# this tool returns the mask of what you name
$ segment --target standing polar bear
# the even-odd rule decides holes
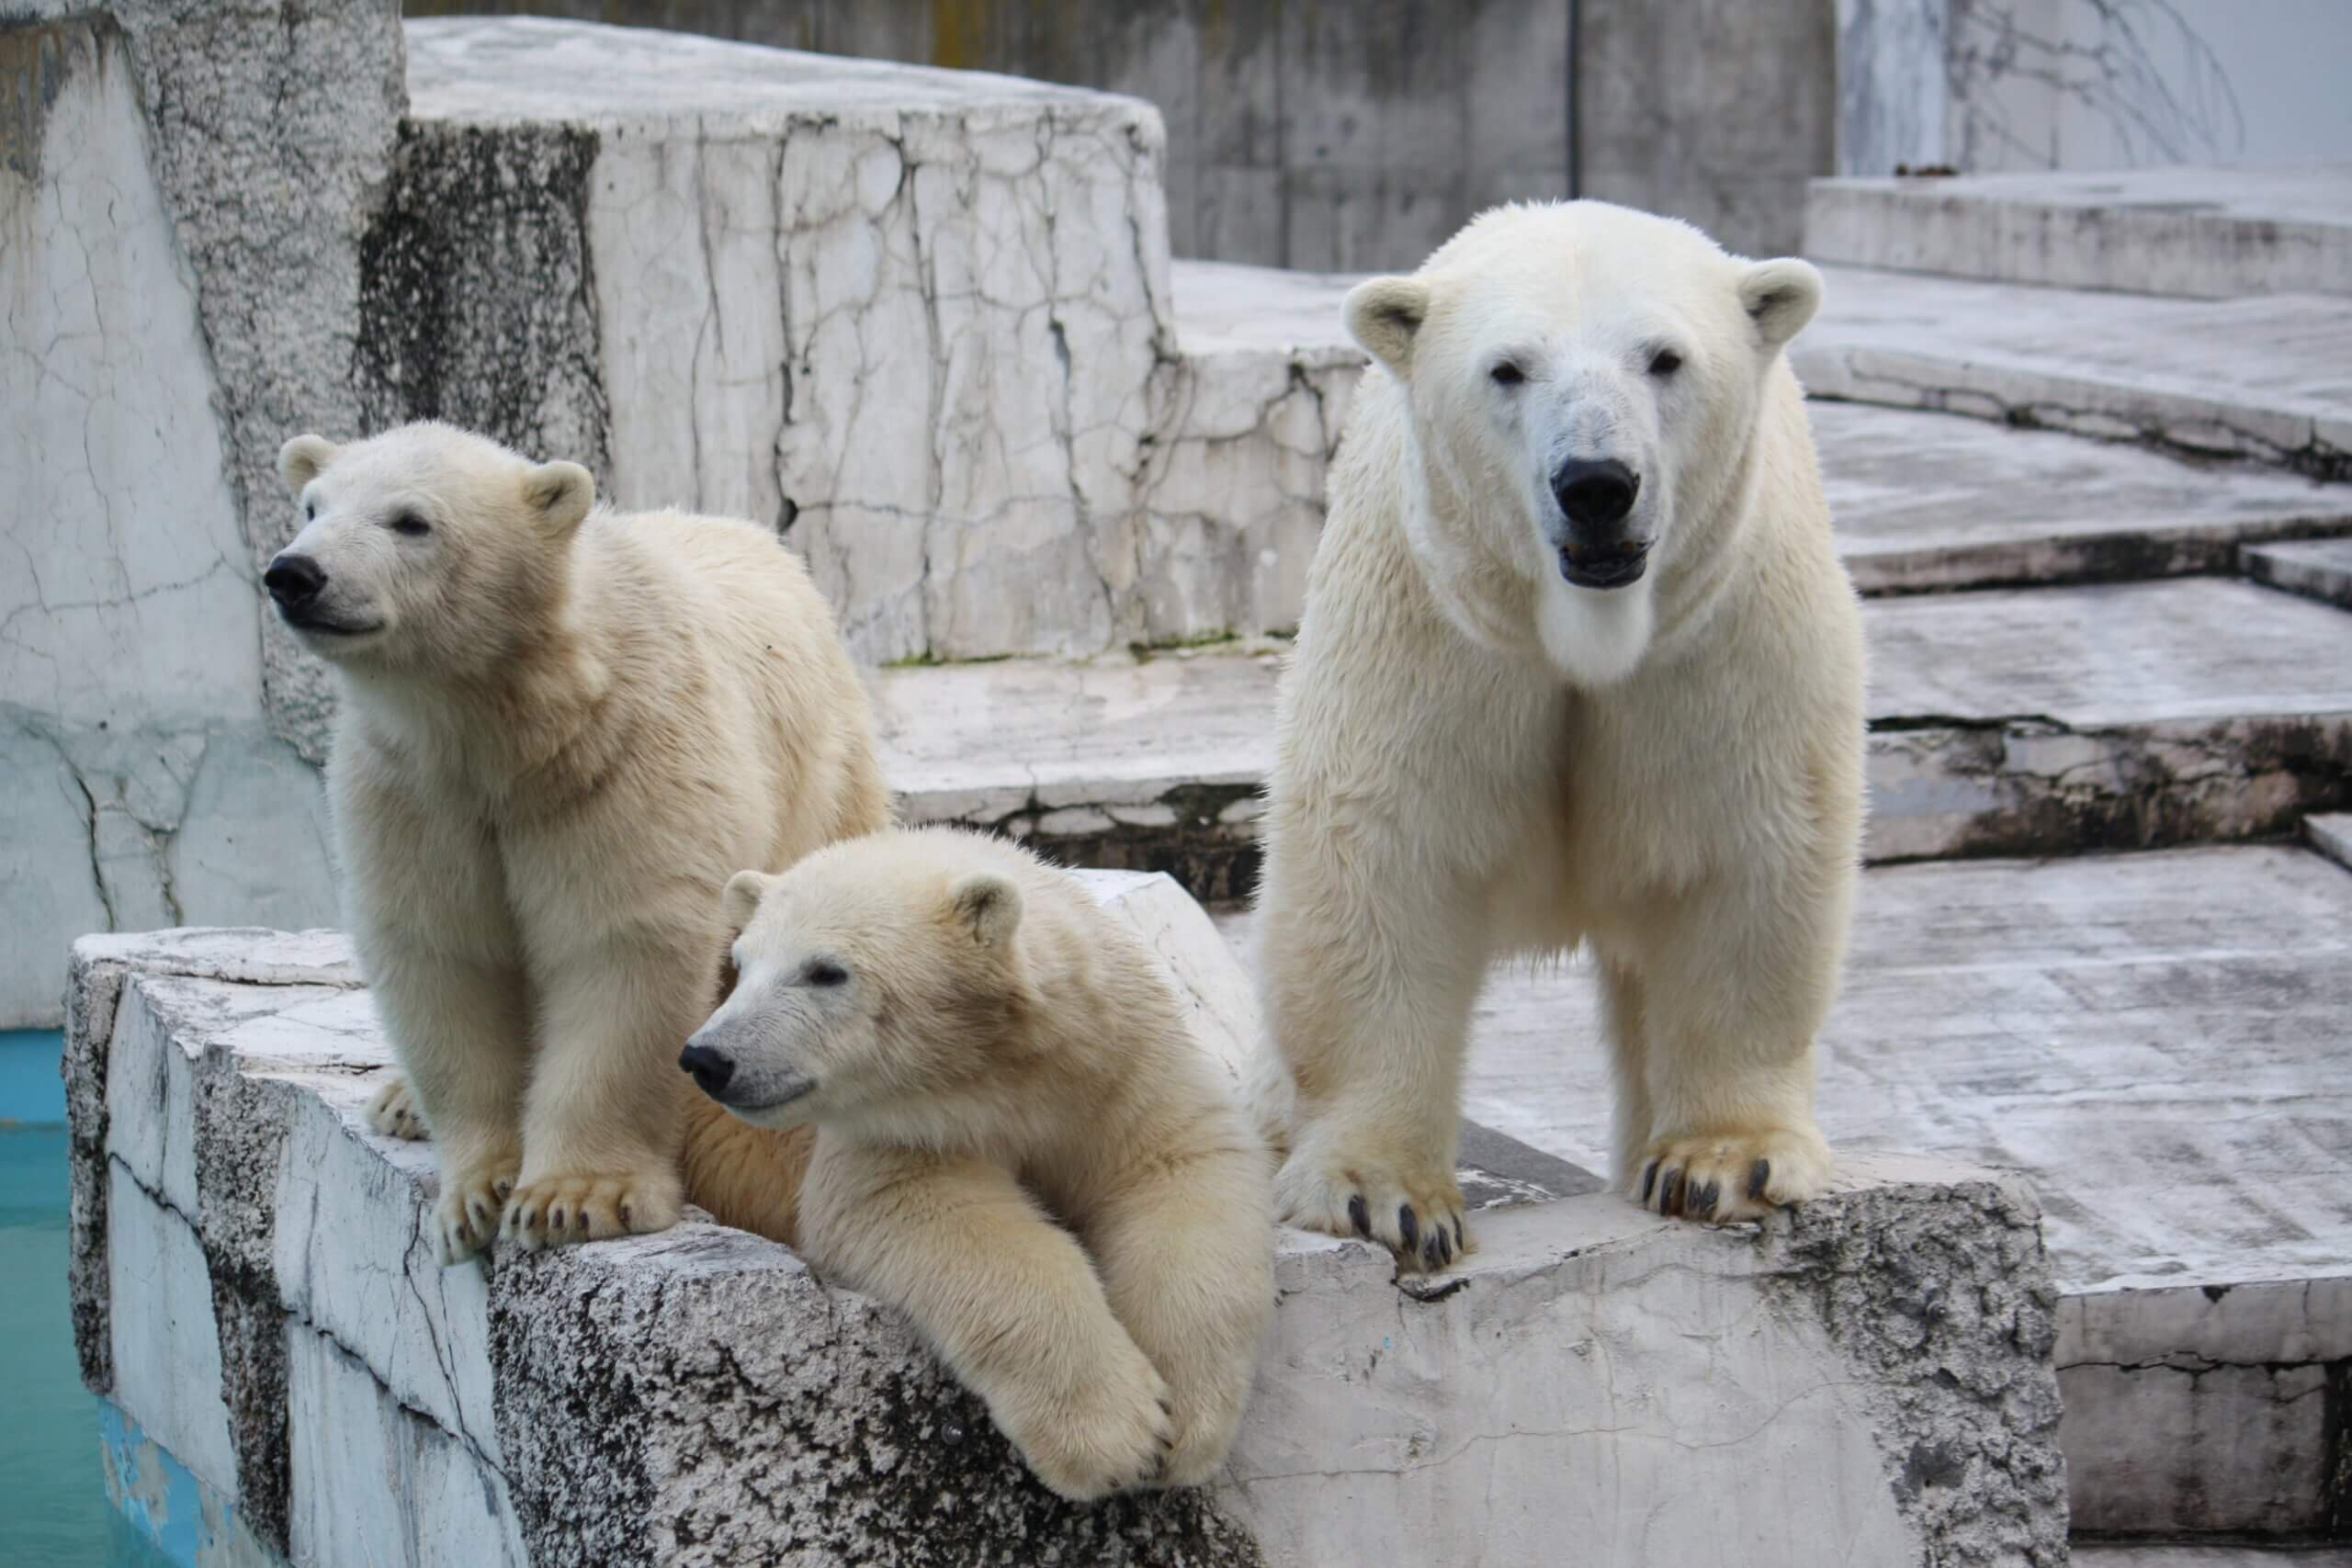
[[[1814,1041],[1833,998],[1859,864],[1863,780],[1863,652],[1856,597],[1836,555],[1800,389],[1781,351],[1819,306],[1821,277],[1804,261],[1736,259],[1685,224],[1592,201],[1506,207],[1478,218],[1410,276],[1370,279],[1347,297],[1348,328],[1373,357],[1340,453],[1293,661],[1282,685],[1261,918],[1270,1024],[1286,1077],[1269,1109],[1289,1153],[1275,1183],[1279,1215],[1334,1234],[1375,1236],[1412,1267],[1441,1268],[1467,1245],[1453,1164],[1469,1015],[1491,960],[1591,945],[1599,962],[1616,1083],[1615,1179],[1645,1207],[1702,1220],[1742,1219],[1822,1190],[1831,1159],[1812,1116]]]
[[[1108,919],[1081,884],[1009,843],[951,829],[882,833],[820,850],[778,876],[744,872],[725,889],[738,984],[679,1057],[707,1094],[756,1129],[819,1130],[797,1197],[757,1162],[697,1174],[696,1200],[793,1242],[816,1267],[905,1309],[1049,1487],[1078,1501],[1138,1483],[1199,1484],[1222,1462],[1242,1416],[1274,1293],[1265,1149],[1209,1056],[1193,1040],[1160,961],[1132,931]]]
[[[445,1262],[468,1257],[499,1234],[524,1247],[665,1228],[680,1216],[686,1099],[674,1055],[717,997],[725,941],[718,894],[740,866],[782,866],[822,844],[888,825],[888,802],[873,754],[866,699],[822,598],[778,540],[749,524],[670,513],[630,515],[592,509],[592,477],[571,462],[534,464],[493,443],[437,423],[416,423],[341,447],[311,434],[287,443],[279,463],[306,522],[264,578],[287,625],[341,672],[344,697],[327,776],[356,953],[407,1078],[389,1083],[372,1114],[380,1129],[411,1136],[429,1126],[438,1155],[437,1241]]]

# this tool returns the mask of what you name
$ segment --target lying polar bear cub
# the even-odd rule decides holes
[[[689,1042],[679,1061],[707,1094],[754,1126],[818,1128],[795,1225],[799,1250],[818,1269],[902,1307],[1052,1490],[1080,1502],[1136,1484],[1204,1482],[1223,1461],[1242,1415],[1273,1292],[1266,1153],[1210,1059],[1193,1041],[1156,958],[1074,879],[1002,840],[934,828],[881,833],[821,849],[777,876],[745,871],[727,885],[724,902],[738,976],[734,991]],[[756,1212],[756,1196],[711,1191],[720,1212]]]

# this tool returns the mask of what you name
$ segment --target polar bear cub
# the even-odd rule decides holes
[[[1484,976],[1497,956],[1591,948],[1599,960],[1616,1088],[1616,1179],[1654,1211],[1714,1222],[1745,1218],[1822,1190],[1831,1161],[1812,1113],[1814,1043],[1835,991],[1859,862],[1863,761],[1863,652],[1856,597],[1836,555],[1801,392],[1781,351],[1818,308],[1823,282],[1804,261],[1737,259],[1685,224],[1593,201],[1512,206],[1480,216],[1414,275],[1363,282],[1344,304],[1348,328],[1373,358],[1338,459],[1294,658],[1281,686],[1260,922],[1270,1024],[1287,1078],[1267,1108],[1289,1150],[1276,1182],[1280,1215],[1325,1231],[1376,1236],[1414,1267],[1441,1267],[1467,1244],[1453,1172],[1465,1032]]]
[[[725,888],[738,984],[679,1058],[706,1093],[758,1127],[818,1129],[797,1205],[797,1245],[815,1267],[905,1309],[1048,1487],[1079,1501],[1142,1483],[1196,1484],[1221,1464],[1241,1417],[1273,1293],[1266,1155],[1246,1114],[1189,1030],[1159,962],[1132,932],[1105,918],[1083,886],[1009,843],[950,829],[889,832],[822,849],[777,876],[744,872]],[[757,1213],[759,1195],[712,1192],[720,1212]]]
[[[406,1077],[387,1084],[374,1119],[387,1132],[432,1132],[439,1161],[436,1236],[444,1261],[464,1258],[499,1234],[524,1247],[664,1228],[679,1218],[684,1094],[673,1056],[716,998],[724,943],[718,893],[736,867],[783,865],[818,845],[888,823],[865,693],[805,569],[770,535],[748,524],[669,513],[628,515],[594,508],[591,475],[571,462],[533,463],[490,441],[436,423],[417,423],[343,446],[306,434],[282,448],[280,472],[302,505],[303,527],[264,576],[282,618],[341,674],[342,700],[327,778],[351,924],[361,965]]]

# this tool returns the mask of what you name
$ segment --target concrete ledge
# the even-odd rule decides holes
[[[2291,293],[2352,293],[2352,164],[2171,167],[2128,171],[1883,178],[1817,178],[1810,182],[1804,224],[1804,254],[1821,260],[2016,283],[2219,299]]]
[[[2342,1437],[2352,1416],[2352,1274],[2312,1279],[2118,1291],[2068,1297],[2060,1304],[2056,1359],[2065,1407],[2061,1438],[2069,1458],[2073,1527],[2080,1531],[2137,1537],[2207,1534],[2316,1540],[2335,1535],[2352,1514],[2352,1476],[2345,1472]]]
[[[1607,1195],[1554,1198],[1590,1179],[1489,1134],[1469,1145],[1485,1180],[1477,1255],[1443,1279],[1403,1284],[1370,1247],[1292,1234],[1280,1243],[1277,1309],[1250,1420],[1225,1478],[1213,1488],[1073,1509],[1031,1483],[977,1404],[944,1378],[894,1314],[819,1280],[785,1249],[695,1218],[666,1234],[443,1271],[418,1229],[431,1197],[430,1149],[370,1137],[360,1113],[385,1049],[332,939],[187,933],[88,943],[77,954],[73,1060],[76,1148],[104,1178],[75,1294],[90,1380],[195,1483],[203,1511],[295,1561],[749,1564],[802,1553],[820,1561],[1130,1563],[1543,1561],[1566,1531],[1623,1561],[1693,1562],[1731,1538],[1755,1565],[1818,1563],[1827,1542],[1853,1562],[2063,1562],[2064,1521],[2051,1290],[2033,1199],[2016,1180],[1946,1163],[1858,1159],[1835,1194],[1757,1228],[1714,1232],[1656,1220]],[[1250,987],[1204,914],[1162,877],[1097,875],[1105,902],[1145,930],[1193,1003],[1202,1046],[1229,1064],[1255,1034]]]
[[[2332,538],[2293,542],[2278,542],[2243,548],[2240,553],[2247,575],[2255,580],[2342,608],[2352,609],[2352,539]]]
[[[1871,651],[1868,856],[1874,862],[2150,847],[2288,835],[2306,814],[2352,804],[2352,616],[2245,582],[2186,578],[2165,581],[1876,599],[1863,607]],[[1021,660],[880,671],[874,682],[884,765],[910,820],[958,822],[1008,832],[1066,862],[1167,871],[1204,899],[1238,899],[1255,885],[1261,784],[1271,765],[1278,643],[1239,643],[1136,658],[1113,655],[1089,661]]]

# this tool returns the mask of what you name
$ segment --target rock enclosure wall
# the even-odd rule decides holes
[[[9,313],[0,402],[27,413],[0,431],[0,522],[13,563],[0,581],[0,917],[17,939],[0,959],[0,1026],[56,1019],[55,955],[76,931],[252,919],[300,927],[333,918],[324,815],[315,775],[332,722],[332,682],[265,611],[255,577],[295,521],[273,471],[277,446],[304,428],[345,437],[413,416],[452,419],[541,454],[584,460],[620,505],[696,507],[768,521],[808,559],[868,661],[1069,653],[1292,626],[1352,369],[1275,353],[1190,359],[1178,351],[1169,295],[1160,120],[1140,102],[1001,79],[777,53],[673,36],[517,21],[401,25],[391,0],[305,6],[0,0],[0,293]]]
[[[370,1137],[361,1111],[388,1054],[338,938],[220,931],[89,940],[76,953],[71,1041],[76,1326],[87,1379],[120,1410],[118,1472],[191,1477],[208,1531],[263,1562],[752,1564],[785,1560],[956,1564],[1554,1561],[1564,1528],[1626,1562],[1693,1562],[1730,1537],[1757,1568],[1818,1563],[1828,1541],[1851,1562],[2054,1564],[2064,1561],[2049,1277],[2031,1197],[2014,1180],[1926,1162],[1856,1159],[1842,1190],[1758,1229],[1712,1231],[1644,1215],[1578,1172],[1488,1133],[1464,1140],[1481,1250],[1443,1278],[1399,1281],[1374,1248],[1292,1235],[1278,1247],[1277,1307],[1243,1437],[1216,1486],[1073,1508],[1034,1483],[975,1402],[944,1378],[895,1314],[813,1277],[786,1250],[695,1218],[663,1234],[443,1270],[420,1226],[432,1195],[430,1148]],[[1090,873],[1098,897],[1166,958],[1203,1049],[1237,1074],[1258,1032],[1250,984],[1204,913],[1163,876]]]

